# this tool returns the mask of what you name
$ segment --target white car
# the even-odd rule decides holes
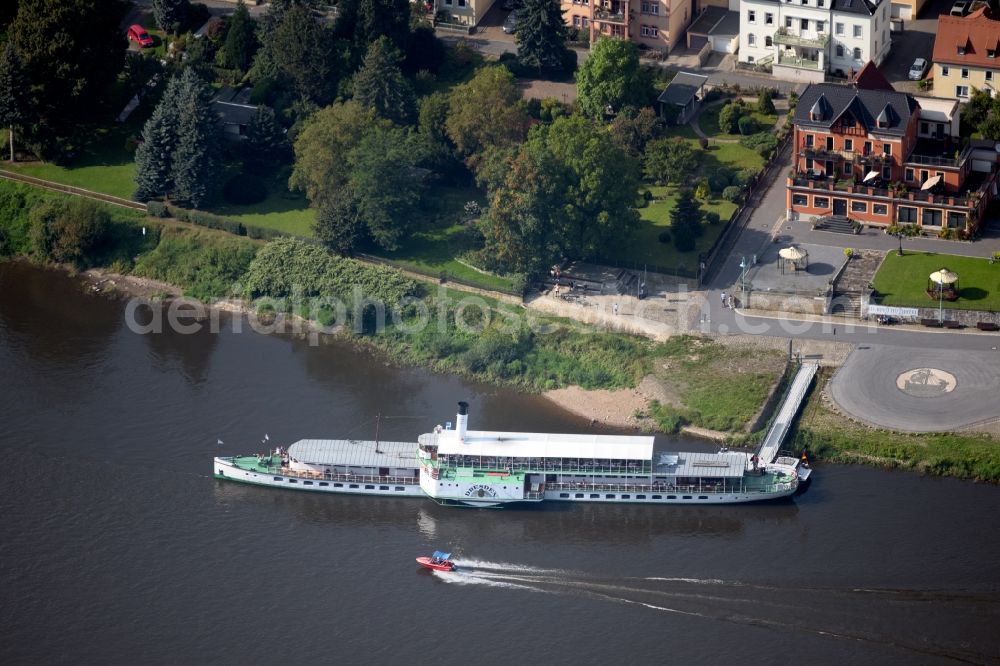
[[[965,0],[960,0],[954,3],[950,11],[950,15],[955,16],[962,17],[966,15],[969,9],[971,3]]]
[[[516,32],[517,24],[517,9],[514,9],[509,13],[504,22],[502,28],[504,33],[508,34],[512,34]]]
[[[926,59],[922,58],[916,58],[908,72],[908,79],[916,81],[922,79],[928,68],[928,63]]]

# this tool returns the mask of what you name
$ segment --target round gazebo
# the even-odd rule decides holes
[[[935,299],[952,301],[957,300],[959,291],[959,275],[943,267],[940,269],[930,274],[928,278],[927,291],[928,296]]]
[[[783,274],[790,263],[790,270],[794,271],[799,270],[807,270],[808,266],[808,253],[804,250],[795,246],[790,246],[779,250],[779,264],[780,272]]]

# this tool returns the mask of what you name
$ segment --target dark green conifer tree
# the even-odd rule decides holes
[[[558,0],[524,0],[524,7],[518,11],[518,22],[516,36],[518,47],[518,59],[522,65],[540,70],[556,71],[563,69],[566,62],[566,28],[562,10]]]
[[[412,122],[415,112],[415,97],[412,87],[402,74],[399,65],[402,56],[399,51],[388,38],[382,36],[369,47],[362,66],[354,78],[354,98],[365,108],[371,108],[379,116],[400,124],[407,124]]]
[[[15,127],[20,126],[27,121],[30,116],[30,89],[23,65],[11,41],[8,41],[0,58],[0,126],[9,128],[10,156],[11,163],[15,160],[14,139],[14,133]]]
[[[176,148],[172,156],[171,173],[173,184],[172,197],[180,203],[197,208],[207,202],[212,193],[217,174],[217,161],[219,134],[216,115],[213,111],[208,88],[192,69],[187,68],[180,77],[177,109],[178,119]]]

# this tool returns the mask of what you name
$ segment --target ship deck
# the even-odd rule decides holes
[[[374,475],[340,474],[298,471],[280,466],[280,460],[278,456],[266,456],[261,460],[255,455],[244,456],[222,457],[221,460],[229,462],[239,469],[258,473],[307,479],[402,485],[419,485],[419,477],[403,477]]]

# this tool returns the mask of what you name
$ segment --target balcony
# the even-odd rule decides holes
[[[594,10],[594,21],[599,22],[613,24],[627,25],[629,16],[623,12],[616,12],[604,9]]]
[[[852,193],[866,196],[895,199],[904,206],[908,201],[932,204],[933,205],[972,208],[978,206],[989,180],[985,174],[976,174],[983,177],[967,179],[964,193],[935,193],[907,188],[893,190],[870,187],[861,183],[845,180],[834,180],[823,177],[816,178],[808,177],[803,173],[798,173],[788,178],[788,186],[816,191]]]
[[[783,53],[779,53],[777,61],[777,64],[787,66],[795,67],[803,69],[820,70],[820,64],[818,60],[806,58],[784,55]]]
[[[802,37],[797,35],[789,34],[785,28],[779,28],[773,36],[773,43],[796,47],[804,47],[820,49],[825,49],[829,42],[829,35],[821,33],[815,38],[810,38]]]
[[[913,153],[905,160],[905,164],[943,168],[958,169],[962,167],[970,157],[972,150],[971,146],[966,146],[957,157],[942,155],[918,154],[917,150],[922,153],[941,152],[945,146],[940,142],[926,142],[922,139],[916,146]]]

